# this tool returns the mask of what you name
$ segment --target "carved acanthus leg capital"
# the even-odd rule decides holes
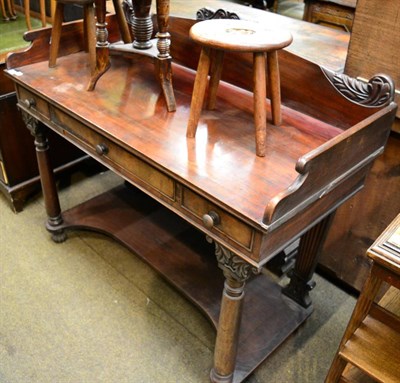
[[[223,270],[225,277],[231,279],[241,282],[245,282],[252,274],[256,274],[260,271],[257,268],[248,263],[231,251],[225,247],[214,241],[215,244],[215,253],[218,263],[219,267]],[[210,237],[207,237],[207,241],[212,242],[213,241]]]
[[[242,310],[245,283],[252,273],[258,272],[258,269],[249,264],[228,249],[216,242],[215,243],[215,252],[219,266],[222,270],[226,279],[223,292],[214,355],[214,366],[210,373],[210,378],[213,383],[232,383],[235,366]]]
[[[32,135],[36,138],[36,136],[40,134],[42,132],[43,134],[43,127],[40,125],[38,120],[24,110],[20,109],[21,114],[23,121],[25,125]]]

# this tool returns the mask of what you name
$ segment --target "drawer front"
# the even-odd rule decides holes
[[[201,196],[187,188],[183,187],[182,190],[181,203],[181,207],[195,217],[197,220],[202,222],[204,227],[209,230],[216,233],[219,237],[223,236],[244,248],[248,251],[252,250],[254,238],[254,230],[234,216],[228,213]],[[210,218],[212,218],[215,213],[217,217],[216,221],[210,228]]]
[[[47,102],[39,98],[35,95],[29,91],[24,88],[18,86],[17,89],[18,99],[20,103],[28,108],[31,108],[35,110],[43,116],[47,118],[49,118],[50,112],[49,114],[49,109],[48,104]]]
[[[88,128],[83,124],[57,109],[51,110],[51,120],[58,128],[62,127],[60,133],[70,140],[76,143],[85,151],[129,180],[151,192],[158,195],[172,203],[175,199],[175,185],[174,180],[161,172],[157,169],[111,141],[98,133]]]
[[[180,185],[172,178],[99,133],[91,129],[77,119],[39,99],[35,99],[35,95],[20,87],[20,103],[24,105],[26,100],[30,101],[32,105],[27,107],[31,109],[32,113],[53,129],[96,159],[137,186],[147,191],[154,196],[160,198],[173,208],[178,210],[189,220],[206,233],[213,234],[228,244],[244,253],[252,253],[254,249],[255,231],[252,227],[205,198],[184,186]],[[211,214],[218,215],[218,221],[211,228],[203,216]]]

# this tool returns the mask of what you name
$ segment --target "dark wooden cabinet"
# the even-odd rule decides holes
[[[331,275],[357,290],[361,290],[370,268],[369,261],[365,255],[367,250],[374,240],[388,225],[400,211],[400,112],[397,110],[397,116],[384,153],[376,160],[368,177],[363,191],[339,208],[334,219],[331,229],[325,242],[320,261],[321,267]],[[400,11],[400,2],[396,0],[388,0],[383,2],[378,0],[358,0],[344,72],[351,76],[365,79],[376,73],[386,73],[390,75],[396,84],[396,100],[399,104],[400,64],[400,20],[397,16]]]
[[[304,0],[305,6],[303,19],[306,21],[319,24],[343,29],[351,32],[357,0]]]
[[[0,66],[0,191],[4,193],[12,208],[16,212],[21,211],[26,200],[31,194],[40,190],[40,182],[35,152],[33,144],[33,137],[26,128],[19,111],[16,106],[17,100],[12,81],[4,75],[5,64],[3,62]],[[57,135],[50,132],[52,144],[50,157],[58,174],[74,165],[77,165],[87,157],[84,153],[61,138]]]
[[[389,138],[385,151],[375,162],[365,184],[364,190],[340,207],[337,211],[323,248],[320,260],[320,265],[323,270],[356,290],[360,291],[367,277],[370,267],[370,262],[366,255],[366,250],[370,247],[374,240],[387,225],[400,211],[400,135],[393,132]]]

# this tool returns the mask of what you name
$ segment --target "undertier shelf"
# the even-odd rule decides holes
[[[123,244],[151,266],[193,303],[200,308],[216,327],[217,326],[224,280],[222,272],[218,267],[214,253],[214,246],[206,241],[205,235],[172,212],[134,187],[122,185],[112,190],[63,213],[64,223],[62,228],[91,230],[106,234]],[[246,285],[236,368],[234,376],[234,383],[241,382],[264,360],[311,314],[312,308],[305,309],[281,293],[281,287],[264,275],[260,274],[252,278]]]

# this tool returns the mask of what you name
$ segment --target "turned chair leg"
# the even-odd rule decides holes
[[[46,27],[46,13],[45,0],[40,0],[40,15],[42,27]]]
[[[6,12],[4,0],[0,0],[0,8],[3,16],[3,20],[5,21],[8,21],[9,19]]]
[[[9,0],[7,0],[7,6],[9,15],[11,19],[11,20],[15,20],[16,18],[16,13],[14,8],[14,4],[13,1]]]
[[[93,5],[84,5],[84,20],[85,40],[87,45],[86,48],[89,53],[89,62],[91,77],[95,73],[96,67],[96,38],[95,15],[95,11]]]
[[[30,4],[29,0],[24,0],[24,9],[25,19],[27,27],[28,30],[32,30],[32,27],[30,17]]]

